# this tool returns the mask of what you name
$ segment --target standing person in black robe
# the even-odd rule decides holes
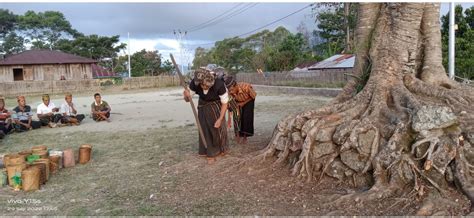
[[[216,162],[216,156],[225,155],[228,150],[227,129],[225,123],[225,115],[227,110],[228,96],[227,90],[223,81],[218,79],[217,81],[209,71],[203,69],[199,69],[194,72],[194,78],[190,83],[188,88],[192,91],[186,90],[183,93],[185,101],[190,101],[193,94],[197,94],[199,96],[198,109],[198,118],[208,147],[206,148],[200,136],[199,139],[199,155],[206,156],[209,164]]]
[[[236,82],[232,76],[228,76],[225,83],[229,91],[228,91],[230,98],[234,99],[239,109],[240,113],[238,122],[240,123],[238,136],[235,137],[238,143],[247,144],[247,137],[250,137],[254,135],[254,105],[257,94],[253,88],[251,84],[242,82]]]

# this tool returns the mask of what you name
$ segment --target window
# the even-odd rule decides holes
[[[15,68],[13,69],[14,81],[22,81],[24,80],[23,69],[21,68]]]

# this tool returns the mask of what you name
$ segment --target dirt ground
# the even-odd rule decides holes
[[[221,158],[213,165],[208,165],[204,159],[197,156],[197,132],[190,106],[183,101],[179,89],[170,88],[162,90],[148,90],[139,92],[107,93],[102,97],[112,105],[112,123],[96,123],[88,117],[82,125],[76,127],[44,128],[24,133],[10,135],[0,143],[0,153],[17,152],[35,145],[46,145],[50,148],[77,148],[84,143],[93,144],[93,158],[90,163],[62,170],[51,178],[40,190],[32,193],[15,192],[7,188],[0,188],[0,213],[4,215],[414,215],[420,206],[422,200],[408,195],[375,202],[346,202],[336,205],[327,204],[343,195],[360,191],[353,188],[349,185],[327,177],[319,184],[292,177],[287,167],[271,167],[272,161],[240,165],[265,147],[277,122],[287,114],[319,107],[331,100],[324,97],[275,95],[259,93],[256,101],[255,134],[246,145],[238,145],[231,141],[231,153]],[[448,199],[457,202],[448,205],[444,215],[462,215],[468,213],[469,202],[457,192],[452,192]],[[80,112],[87,114],[93,97],[80,95],[74,98]],[[31,97],[26,100],[34,108],[39,104],[38,97]],[[57,105],[62,104],[62,96],[53,96],[53,102]],[[9,100],[6,105],[11,109],[15,100]]]

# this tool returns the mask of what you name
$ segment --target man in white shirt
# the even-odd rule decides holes
[[[77,111],[73,102],[72,101],[72,94],[68,93],[65,96],[65,101],[61,106],[60,111],[63,116],[63,121],[66,123],[74,125],[79,125],[80,123],[85,117],[83,114],[77,114]]]
[[[50,98],[48,94],[44,94],[42,97],[43,104],[42,102],[37,108],[37,114],[38,118],[43,126],[48,126],[52,128],[56,127],[58,123],[60,123],[62,119],[62,115],[59,112],[59,108],[58,108],[53,104],[55,103],[50,102]]]

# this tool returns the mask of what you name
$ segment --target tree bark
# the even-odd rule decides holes
[[[424,186],[429,186],[443,194],[453,182],[472,200],[474,200],[474,158],[474,131],[473,127],[474,121],[474,91],[448,79],[442,64],[439,13],[439,3],[364,3],[359,6],[359,13],[355,37],[356,60],[354,68],[354,76],[358,78],[348,82],[341,93],[329,104],[321,108],[287,116],[279,122],[275,129],[272,139],[259,157],[266,158],[276,156],[276,163],[291,165],[293,174],[309,180],[315,179],[320,180],[326,175],[344,181],[351,181],[354,186],[371,186],[370,190],[356,195],[363,195],[364,200],[377,199],[393,195],[404,189],[409,185],[422,196],[424,192]],[[296,161],[290,158],[296,155]]]

